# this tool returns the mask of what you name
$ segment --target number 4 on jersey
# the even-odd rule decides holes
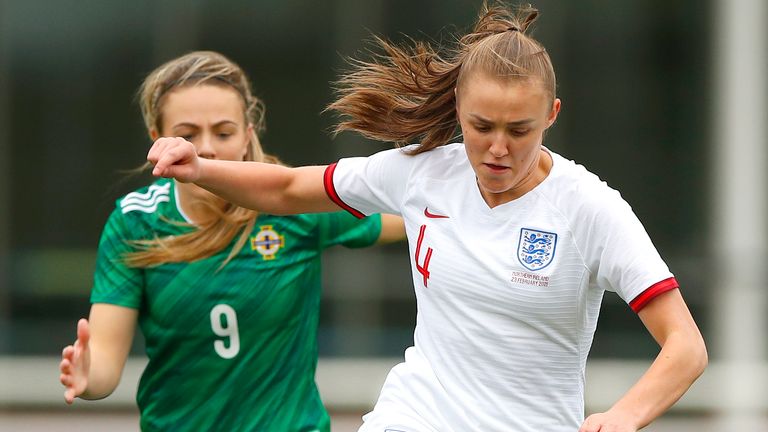
[[[426,229],[426,225],[421,225],[420,230],[419,237],[418,237],[414,259],[415,259],[415,265],[418,272],[422,274],[423,278],[423,283],[425,288],[427,287],[428,281],[430,274],[428,269],[433,250],[431,247],[427,247],[427,250],[423,266],[419,262],[419,258],[420,252]]]

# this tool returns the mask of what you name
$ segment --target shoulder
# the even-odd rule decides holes
[[[554,162],[552,177],[545,188],[544,193],[547,199],[570,218],[596,217],[611,214],[620,209],[627,210],[629,206],[618,191],[610,186],[597,175],[589,171],[582,165],[551,152]]]
[[[456,173],[465,170],[470,167],[466,154],[464,143],[452,143],[441,146],[420,154],[412,156],[414,165],[414,172],[417,172],[421,178],[434,179],[454,178]]]
[[[353,173],[363,178],[374,179],[385,184],[402,184],[411,178],[430,179],[451,178],[456,171],[469,167],[463,143],[454,143],[438,147],[422,153],[416,154],[410,153],[417,147],[414,145],[381,151],[367,157],[356,157],[341,159],[331,171],[332,174],[338,168],[346,175]]]
[[[168,220],[181,220],[181,216],[176,214],[173,181],[166,179],[162,179],[131,192],[116,200],[114,209],[110,215],[105,227],[105,231],[114,232],[129,232],[133,235],[146,235],[145,231],[152,232],[168,225]]]
[[[382,159],[397,163],[422,166],[441,166],[462,161],[466,161],[466,154],[463,143],[451,143],[417,154],[411,154],[417,147],[417,145],[411,145],[403,147],[381,151],[369,157],[371,159]]]
[[[467,159],[465,147],[463,143],[450,143],[433,149],[412,157],[418,158],[422,158],[422,162],[427,165],[435,165],[442,166],[454,164],[459,164],[467,162]]]
[[[151,214],[156,213],[163,203],[169,203],[172,201],[173,187],[173,181],[166,179],[160,179],[152,184],[127,194],[116,201],[116,210],[123,214],[127,214],[136,212],[142,214]]]

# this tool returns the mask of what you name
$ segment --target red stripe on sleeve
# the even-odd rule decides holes
[[[328,165],[324,173],[324,188],[329,198],[340,207],[356,217],[361,219],[365,217],[363,213],[353,208],[342,201],[335,189],[333,181],[333,174],[336,168],[337,162],[332,164]]]
[[[661,294],[662,294],[673,289],[679,288],[679,285],[674,277],[669,278],[661,281],[651,286],[640,294],[633,300],[629,304],[633,311],[636,313],[642,309],[652,300]]]

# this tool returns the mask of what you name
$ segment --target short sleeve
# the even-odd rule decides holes
[[[586,259],[593,273],[598,286],[606,290],[615,292],[637,312],[655,297],[679,286],[658,252],[642,224],[629,206],[614,189],[607,193],[601,194],[601,199],[592,201],[596,208],[589,224],[589,244],[586,250]]]
[[[94,284],[91,295],[91,303],[106,303],[133,308],[139,308],[141,304],[144,282],[144,269],[128,267],[122,261],[123,255],[131,250],[128,240],[136,237],[136,233],[130,230],[125,216],[118,208],[110,216],[102,233],[98,248],[96,266],[94,277]]]
[[[343,159],[327,168],[325,174],[324,185],[329,198],[342,208],[358,217],[378,213],[401,214],[401,207],[409,178],[417,157],[406,155],[403,149],[392,149],[375,154],[369,157],[360,157]]]
[[[359,248],[371,246],[378,240],[381,232],[381,216],[376,214],[360,219],[346,212],[320,213],[320,230],[321,248],[327,248],[336,245],[341,245],[351,248]]]

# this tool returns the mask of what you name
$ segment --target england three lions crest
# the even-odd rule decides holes
[[[558,235],[554,233],[526,228],[522,228],[518,245],[517,254],[520,263],[527,269],[531,271],[536,271],[546,267],[551,263],[554,258]]]

